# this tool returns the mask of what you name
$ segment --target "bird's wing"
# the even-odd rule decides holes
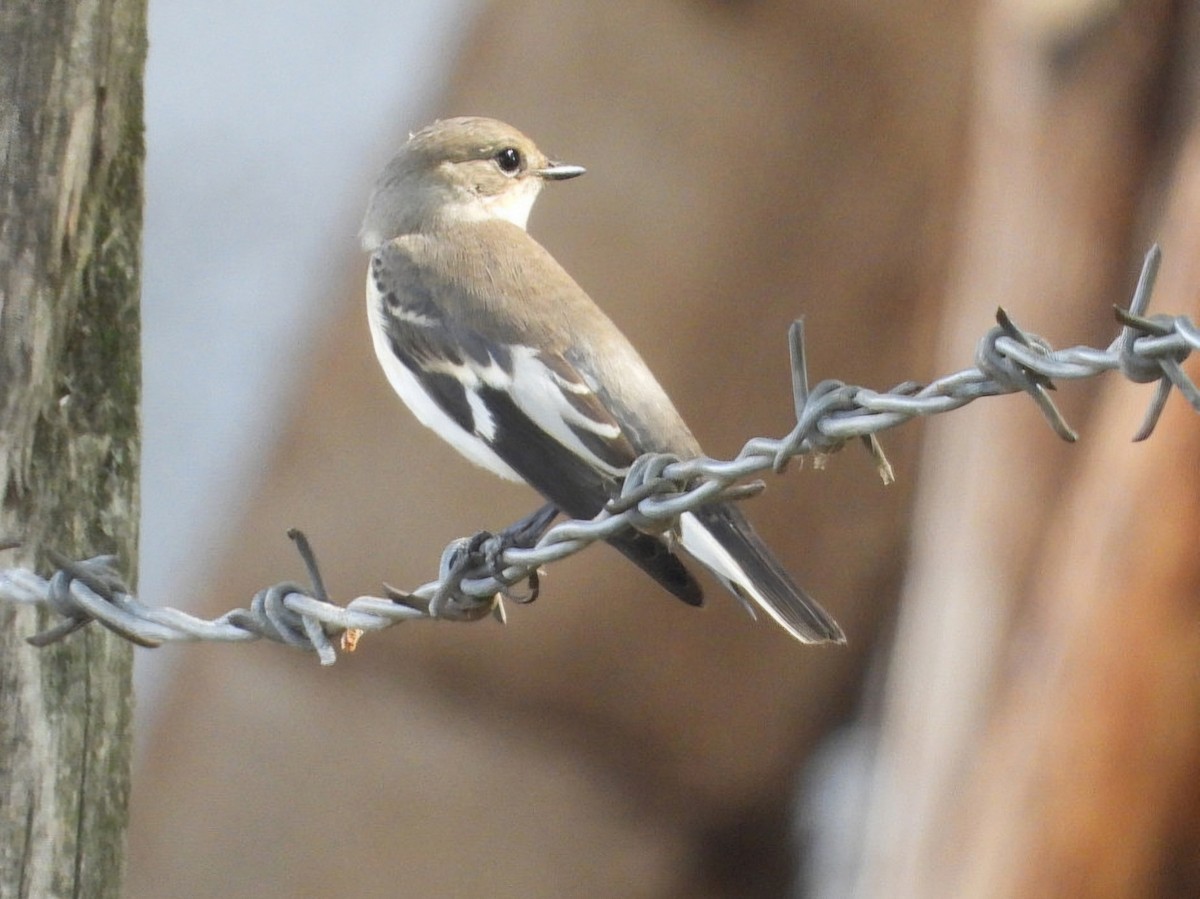
[[[569,359],[569,348],[526,332],[514,332],[511,321],[501,321],[479,297],[466,297],[460,284],[392,244],[373,255],[371,271],[373,314],[390,352],[459,432],[440,435],[478,462],[489,452],[566,514],[586,520],[596,515],[613,495],[637,452],[596,384]],[[682,600],[698,605],[702,596],[698,585],[662,540],[633,532],[610,542]],[[405,396],[394,377],[391,381],[415,412],[419,398]],[[483,444],[462,445],[463,438]]]
[[[403,252],[384,250],[374,256],[372,270],[379,321],[391,352],[415,378],[424,392],[458,427],[486,445],[499,458],[566,513],[579,518],[595,515],[637,455],[617,420],[582,373],[556,348],[529,345],[528,335],[517,336],[479,310],[468,316],[451,314],[460,298],[448,295],[461,289]]]

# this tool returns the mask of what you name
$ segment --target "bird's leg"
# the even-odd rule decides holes
[[[545,534],[553,520],[560,512],[555,505],[548,503],[501,531],[497,536],[508,547],[531,548]]]
[[[552,504],[547,504],[495,534],[484,531],[475,535],[468,544],[468,551],[482,553],[489,574],[501,581],[504,568],[503,552],[510,547],[529,548],[535,545],[559,513],[558,508]],[[536,598],[538,590],[537,571],[530,573],[529,578],[532,592],[526,597],[509,596],[517,602],[530,602]]]

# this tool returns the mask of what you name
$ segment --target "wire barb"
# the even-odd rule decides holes
[[[983,397],[1027,392],[1058,437],[1071,442],[1077,438],[1050,398],[1056,381],[1077,380],[1116,370],[1135,383],[1158,382],[1135,441],[1150,437],[1173,387],[1200,413],[1200,392],[1181,364],[1200,346],[1200,328],[1183,316],[1145,315],[1162,255],[1156,245],[1147,253],[1129,310],[1115,310],[1122,332],[1105,351],[1084,346],[1055,351],[1045,339],[1020,329],[1003,309],[976,349],[975,366],[923,385],[908,380],[883,393],[829,379],[809,386],[803,320],[794,321],[788,333],[795,426],[782,438],[751,437],[732,460],[647,454],[634,462],[619,493],[593,521],[568,520],[549,527],[557,511],[547,506],[496,536],[485,532],[449,543],[442,555],[437,579],[408,592],[383,584],[384,597],[362,596],[342,607],[331,602],[312,548],[302,532],[289,530],[312,586],[284,582],[258,591],[247,609],[236,609],[209,621],[170,608],[146,606],[129,594],[110,555],[75,561],[47,551],[55,571],[48,580],[25,568],[0,569],[0,600],[46,606],[64,618],[60,624],[27,639],[34,646],[47,646],[94,621],[143,647],[190,640],[229,642],[266,639],[314,652],[325,666],[337,660],[330,635],[342,633],[342,648],[351,652],[362,634],[415,618],[475,621],[490,616],[505,621],[504,598],[527,603],[538,596],[542,567],[630,528],[653,534],[671,534],[681,514],[719,500],[741,499],[762,491],[763,482],[745,480],[767,471],[782,472],[792,458],[813,456],[815,468],[854,437],[863,442],[885,484],[895,478],[876,435],[918,417],[950,412]],[[19,548],[20,540],[0,538],[0,550]],[[514,594],[513,585],[526,582],[529,593]]]
[[[976,354],[976,365],[997,383],[1008,384],[1015,390],[1022,390],[1031,396],[1057,435],[1066,442],[1076,442],[1079,436],[1069,426],[1047,393],[1056,389],[1049,376],[1034,365],[1023,363],[1018,356],[1002,351],[998,342],[1003,338],[1013,341],[1031,355],[1032,360],[1049,356],[1053,352],[1049,343],[1039,336],[1021,331],[1001,306],[996,313],[998,325],[990,331],[981,342]]]

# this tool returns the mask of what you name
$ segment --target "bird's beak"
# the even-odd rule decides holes
[[[587,172],[584,167],[550,160],[544,168],[536,170],[536,174],[544,180],[565,180],[579,176]]]

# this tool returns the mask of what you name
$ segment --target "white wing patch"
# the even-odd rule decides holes
[[[422,314],[406,308],[401,305],[389,311],[389,313],[397,319],[406,323],[422,327],[429,327],[436,324],[435,320]]]
[[[574,406],[564,394],[564,389],[579,396],[591,392],[585,385],[568,381],[551,370],[537,358],[539,352],[527,346],[512,347],[513,372],[508,389],[516,405],[542,430],[576,455],[584,459],[593,468],[618,477],[625,473],[626,468],[617,468],[599,458],[586,446],[572,427],[587,430],[605,439],[617,439],[621,434],[619,427],[612,423],[599,422],[587,416]]]

